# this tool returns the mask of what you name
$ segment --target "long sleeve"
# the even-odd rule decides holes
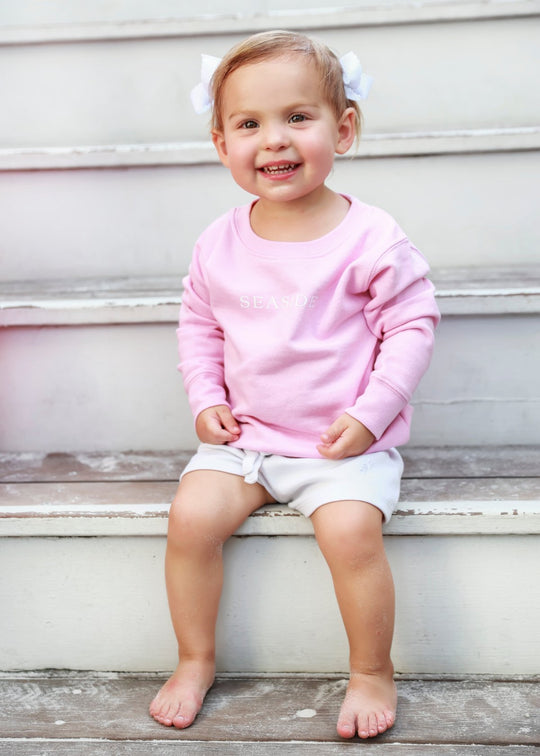
[[[440,316],[434,297],[434,288],[430,281],[424,277],[428,270],[427,264],[421,254],[407,240],[390,249],[377,264],[369,284],[370,299],[364,310],[366,323],[371,332],[381,342],[368,383],[360,397],[347,412],[360,421],[379,439],[394,420],[407,407],[416,388],[428,366],[432,355],[435,328],[439,321]]]
[[[222,330],[213,313],[207,285],[200,261],[200,250],[196,246],[188,277],[183,280],[184,290],[177,333],[180,358],[178,367],[182,374],[185,388],[194,418],[203,410],[211,406],[228,403],[224,380],[224,338]]]

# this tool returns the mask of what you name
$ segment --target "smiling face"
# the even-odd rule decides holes
[[[325,189],[324,182],[332,169],[335,153],[342,154],[348,150],[355,138],[355,114],[353,108],[347,108],[338,120],[331,107],[323,98],[320,79],[315,68],[299,56],[291,56],[244,65],[233,71],[224,83],[221,111],[222,130],[213,130],[212,137],[221,161],[229,168],[235,181],[246,191],[257,196],[264,202],[316,201]]]

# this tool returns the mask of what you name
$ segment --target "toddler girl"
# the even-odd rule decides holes
[[[205,57],[206,79],[212,79],[209,96],[202,83],[193,94],[197,109],[202,110],[206,99],[212,108],[212,139],[220,159],[240,186],[256,199],[216,220],[198,239],[185,288],[178,330],[181,368],[201,446],[184,471],[170,512],[166,559],[166,577],[171,616],[179,647],[179,666],[151,703],[150,714],[163,725],[186,728],[194,721],[215,675],[215,628],[222,584],[222,545],[250,514],[266,503],[286,503],[311,518],[316,538],[330,569],[350,648],[350,679],[336,728],[343,738],[372,737],[394,725],[397,698],[390,655],[394,618],[393,582],[383,545],[382,530],[398,500],[402,461],[395,447],[408,441],[411,415],[410,398],[429,362],[438,315],[426,262],[391,217],[353,197],[331,191],[325,184],[336,154],[346,154],[360,131],[359,101],[370,86],[352,53],[339,60],[326,46],[299,34],[280,31],[258,34],[232,49],[220,62]]]

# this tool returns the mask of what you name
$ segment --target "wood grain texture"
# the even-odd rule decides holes
[[[540,749],[533,746],[512,746],[456,745],[385,743],[344,743],[252,742],[209,742],[181,741],[177,742],[96,740],[88,742],[78,741],[40,741],[39,742],[9,741],[0,744],[0,756],[98,756],[174,756],[179,752],[191,756],[351,756],[351,749],[362,748],[361,753],[370,756],[538,756]]]
[[[147,705],[162,682],[160,677],[107,676],[68,674],[51,676],[2,676],[0,683],[0,744],[8,739],[47,738],[58,739],[100,739],[122,741],[169,741],[215,743],[259,741],[269,743],[343,743],[335,732],[335,723],[346,685],[346,680],[319,677],[253,678],[219,679],[209,694],[205,707],[192,727],[182,732],[160,726],[148,716]],[[478,679],[454,680],[403,680],[398,682],[399,700],[398,721],[393,729],[377,739],[377,744],[439,745],[479,744],[497,747],[515,745],[538,746],[540,728],[539,716],[540,690],[536,681],[493,681]],[[301,715],[307,708],[317,712],[309,718]]]
[[[9,326],[99,323],[176,322],[182,293],[178,276],[150,277],[146,276],[39,281],[7,281],[0,284],[0,325]],[[515,265],[511,266],[482,266],[435,268],[430,275],[436,287],[436,294],[442,315],[471,314],[488,314],[538,312],[540,305],[540,265]],[[438,138],[438,152],[461,152],[465,142],[475,139],[476,143],[492,149],[497,134],[435,132],[430,135],[400,138],[397,134],[369,145],[369,138],[362,151],[373,156],[397,152],[401,154],[435,145],[433,137]],[[64,167],[82,165],[97,167],[103,162],[103,151],[81,147],[60,155],[53,149],[31,152],[16,150],[0,151],[0,164],[7,168],[23,167],[35,162],[38,167]],[[203,142],[191,157],[185,150],[142,147],[131,146],[131,152],[122,149],[124,163],[141,164],[171,160],[177,163],[182,156],[186,162],[202,160],[217,162],[217,157],[208,152],[208,144]],[[537,147],[539,130],[533,130],[498,135],[503,139],[501,147],[521,146],[525,140]],[[119,159],[109,149],[106,164],[113,165]]]
[[[173,451],[149,451],[145,452],[129,452],[53,453],[49,454],[29,453],[0,453],[0,482],[54,482],[131,481],[176,481],[190,457],[191,452]],[[407,446],[400,450],[405,462],[404,479],[461,478],[503,478],[540,477],[540,446],[474,447],[421,447]]]
[[[166,516],[177,486],[167,481],[133,481],[53,483],[18,483],[0,484],[0,506],[12,508],[0,511],[0,517],[4,513],[9,516],[80,516],[87,512],[99,516],[113,514],[126,517],[134,516],[140,507],[139,516]],[[494,512],[499,501],[515,502],[540,500],[540,478],[488,478],[466,479],[443,478],[430,480],[412,479],[403,481],[399,511],[406,513],[411,504],[425,502],[451,503],[456,507],[460,501],[492,502]],[[261,511],[271,512],[276,508],[272,504]]]
[[[166,533],[168,510],[176,489],[179,474],[190,456],[189,452],[130,452],[126,453],[56,454],[0,454],[0,533],[6,536],[162,535]],[[403,452],[405,467],[400,502],[390,525],[385,528],[385,534],[484,533],[540,533],[540,447],[446,448],[407,447]],[[270,506],[257,511],[238,531],[238,535],[312,535],[311,523],[285,506]]]

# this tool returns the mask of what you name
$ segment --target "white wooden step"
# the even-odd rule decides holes
[[[163,571],[167,509],[185,456],[155,452],[151,454],[2,455],[3,481],[0,488],[0,600],[4,610],[0,618],[0,669],[59,668],[140,671],[168,670],[174,666],[175,644],[168,617]],[[393,655],[398,672],[437,673],[531,674],[537,671],[539,606],[534,602],[540,529],[540,448],[466,449],[414,449],[405,449],[406,470],[400,505],[384,536],[397,588],[397,624]],[[347,670],[346,643],[327,568],[315,544],[310,523],[284,507],[267,507],[252,516],[226,546],[226,580],[219,626],[219,666],[222,671],[267,672],[339,672]]]
[[[7,326],[150,323],[161,322],[176,323],[181,299],[181,277],[128,277],[104,279],[7,281],[0,284],[0,327]],[[442,315],[482,315],[518,313],[534,314],[540,312],[540,267],[536,265],[484,266],[437,268],[430,275],[436,287],[436,295]]]
[[[52,147],[42,146],[0,148],[0,168],[5,171],[63,170],[105,168],[203,165],[208,164],[219,164],[219,159],[210,139],[202,141],[192,141],[165,143],[86,145]],[[540,127],[534,126],[506,128],[441,130],[420,132],[384,133],[364,133],[357,149],[350,154],[335,157],[338,163],[356,158],[368,158],[445,155],[479,153],[534,151],[540,149]]]
[[[182,276],[164,277],[129,277],[102,279],[7,281],[0,283],[0,327],[106,324],[160,323],[177,323],[182,293]],[[540,314],[540,265],[508,265],[483,267],[453,267],[433,270],[430,276],[436,287],[436,296],[442,315],[473,315]]]
[[[335,725],[345,688],[345,681],[335,676],[243,677],[219,678],[209,694],[204,708],[193,726],[184,732],[162,727],[147,715],[148,704],[165,678],[161,676],[104,675],[58,672],[0,675],[0,753],[12,756],[164,756],[175,754],[184,746],[191,756],[344,756],[356,748],[369,755],[384,753],[399,756],[530,756],[538,753],[538,678],[500,680],[472,677],[456,680],[398,678],[398,718],[393,729],[372,742],[342,741],[335,732]]]
[[[540,20],[538,0],[528,2],[476,3],[384,3],[382,9],[361,7],[337,8],[323,14],[299,8],[297,3],[284,3],[279,14],[264,8],[244,15],[244,23],[239,22],[234,2],[214,18],[166,21],[150,13],[145,22],[107,24],[98,22],[102,4],[91,23],[75,22],[30,25],[6,23],[0,30],[1,99],[4,113],[0,126],[0,144],[24,147],[90,144],[125,144],[200,140],[207,137],[206,119],[198,117],[189,108],[189,91],[199,77],[201,51],[220,56],[249,31],[276,28],[276,23],[295,28],[295,20],[317,34],[341,54],[356,49],[366,69],[376,78],[377,86],[365,107],[368,130],[373,133],[507,127],[538,126],[538,104],[534,94],[539,89],[536,42]]]
[[[357,0],[343,8],[330,7],[327,0],[274,0],[271,10],[262,0],[235,0],[229,4],[225,14],[221,0],[208,0],[202,15],[186,0],[172,3],[168,0],[140,0],[127,4],[112,4],[105,2],[96,2],[89,5],[83,0],[74,0],[67,6],[60,0],[51,0],[45,5],[35,6],[27,2],[18,2],[2,20],[0,41],[4,44],[125,38],[183,36],[204,32],[209,34],[230,31],[245,34],[264,27],[277,28],[288,26],[297,29],[315,29],[321,27],[392,24],[465,19],[475,21],[485,19],[535,16],[540,10],[537,0],[501,0],[489,4],[472,0],[419,0],[412,5],[406,0],[388,0],[376,6],[372,0]]]
[[[4,285],[0,319],[6,327],[0,329],[0,367],[4,389],[0,399],[1,420],[0,451],[132,449],[191,449],[196,442],[192,418],[176,367],[178,358],[175,328],[181,294],[181,275],[176,279],[85,281]],[[433,361],[414,398],[413,442],[417,445],[539,443],[540,401],[538,390],[538,312],[540,300],[540,278],[538,266],[490,269],[451,269],[434,273],[443,320],[438,330]]]
[[[69,150],[47,151],[34,148],[25,153],[10,147],[0,153],[0,193],[2,200],[0,235],[3,241],[2,279],[13,281],[31,279],[180,276],[187,268],[195,241],[205,227],[232,206],[250,202],[250,196],[240,190],[204,142],[202,148],[159,149],[160,145],[118,145],[93,151],[81,141]],[[424,133],[366,136],[357,159],[347,158],[338,161],[329,183],[337,191],[348,192],[371,204],[383,207],[395,217],[434,268],[461,266],[514,266],[539,264],[540,228],[536,199],[540,159],[538,127],[504,132]],[[33,209],[29,223],[28,208]]]
[[[0,455],[0,536],[81,537],[85,536],[166,535],[168,510],[176,489],[178,477],[192,453],[150,452],[126,453],[49,454],[29,453]],[[497,449],[405,447],[402,451],[406,465],[399,508],[385,529],[386,535],[419,535],[540,534],[540,448],[509,446],[506,452]],[[238,536],[305,536],[314,533],[310,521],[294,510],[278,505],[259,510],[240,527]]]

